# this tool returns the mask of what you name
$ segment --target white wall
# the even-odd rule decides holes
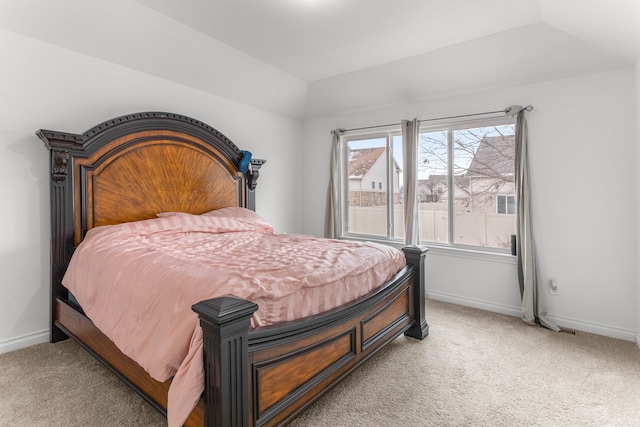
[[[307,83],[226,44],[207,36],[201,32],[133,0],[111,0],[107,2],[76,0],[2,0],[0,4],[0,28],[108,61],[147,74],[183,84],[193,88],[261,109],[290,117],[300,117],[305,101]]]
[[[49,174],[48,151],[34,133],[40,128],[81,133],[101,122],[120,115],[142,111],[166,111],[180,113],[200,120],[216,128],[243,149],[251,150],[255,158],[267,158],[258,184],[257,211],[279,230],[291,233],[300,232],[302,227],[296,201],[300,191],[299,176],[301,125],[299,121],[235,102],[146,74],[0,29],[0,50],[3,54],[0,76],[0,166],[4,176],[0,183],[3,207],[0,213],[0,276],[0,353],[48,339],[49,281]]]
[[[415,117],[422,119],[497,110],[512,104],[533,104],[534,110],[528,114],[533,201],[533,217],[543,284],[551,278],[558,280],[560,296],[546,295],[549,316],[562,326],[630,340],[634,340],[638,324],[636,320],[638,275],[636,184],[635,135],[637,116],[634,110],[634,69],[623,69],[463,95],[435,98],[422,102],[306,120],[303,125],[304,157],[316,161],[306,163],[304,231],[321,236],[325,201],[323,196],[327,191],[330,130],[392,123]],[[428,256],[427,293],[433,297],[519,316],[519,296],[515,263],[511,257],[473,256],[465,253],[433,249]]]

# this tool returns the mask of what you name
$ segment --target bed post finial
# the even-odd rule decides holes
[[[251,159],[251,167],[247,173],[248,181],[248,186],[251,191],[255,190],[259,176],[259,171],[261,167],[267,161],[262,159]]]

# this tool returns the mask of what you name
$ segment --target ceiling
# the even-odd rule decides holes
[[[0,37],[5,30],[25,38],[6,35],[22,55],[40,51],[45,46],[50,56],[66,56],[71,66],[83,66],[85,56],[139,72],[209,94],[299,120],[388,105],[406,103],[482,89],[526,84],[636,65],[640,57],[640,0],[111,0],[107,2],[73,0],[0,0]],[[35,46],[33,40],[45,43]]]
[[[633,64],[640,56],[640,1],[634,0],[348,0],[135,0],[142,4],[304,81],[311,82],[408,58],[521,27],[542,22]]]

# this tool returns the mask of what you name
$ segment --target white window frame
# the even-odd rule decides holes
[[[475,119],[457,120],[441,120],[430,122],[420,122],[419,133],[431,132],[439,130],[446,130],[448,135],[447,146],[448,163],[447,172],[447,187],[454,190],[454,191],[448,191],[448,198],[447,202],[448,210],[448,242],[444,242],[420,241],[431,246],[436,246],[486,252],[510,254],[510,249],[506,248],[499,248],[470,245],[455,243],[455,198],[454,176],[452,172],[454,161],[454,145],[453,136],[455,131],[476,127],[484,127],[508,125],[515,125],[515,119],[509,117],[502,116],[498,117],[492,117]]]
[[[385,242],[397,246],[402,246],[403,239],[394,238],[393,205],[393,138],[401,134],[401,129],[399,125],[371,131],[346,132],[340,140],[341,166],[341,183],[340,187],[342,193],[340,207],[341,233],[340,238],[359,240],[373,240]],[[348,142],[353,141],[371,139],[386,138],[387,172],[387,235],[383,236],[349,232],[348,215],[348,198],[349,192],[348,185],[349,181],[348,172]],[[515,125],[515,119],[503,116],[496,116],[477,119],[424,121],[420,123],[419,129],[420,133],[442,130],[448,130],[448,152],[447,185],[450,190],[454,188],[454,175],[451,171],[454,163],[453,137],[454,131],[475,127],[482,127],[508,125]],[[421,243],[437,248],[463,250],[467,250],[480,253],[510,254],[510,248],[497,248],[454,243],[455,223],[455,191],[448,191],[448,242],[421,241]],[[401,187],[405,186],[400,182]]]
[[[341,183],[340,188],[342,193],[340,207],[340,227],[341,231],[340,238],[344,238],[356,240],[368,240],[400,243],[401,239],[394,239],[393,211],[394,207],[393,202],[393,169],[394,165],[393,160],[393,138],[402,135],[400,125],[395,126],[388,126],[372,131],[345,132],[341,138],[340,143],[340,156],[341,162],[340,167]],[[385,151],[386,155],[387,191],[387,213],[386,236],[375,235],[349,232],[348,203],[349,196],[348,155],[348,142],[355,141],[373,139],[382,139],[386,139]]]

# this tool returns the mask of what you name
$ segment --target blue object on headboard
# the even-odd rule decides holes
[[[240,172],[245,173],[249,170],[250,162],[252,157],[252,153],[248,151],[244,150],[242,152],[242,157],[239,164],[239,168]]]

